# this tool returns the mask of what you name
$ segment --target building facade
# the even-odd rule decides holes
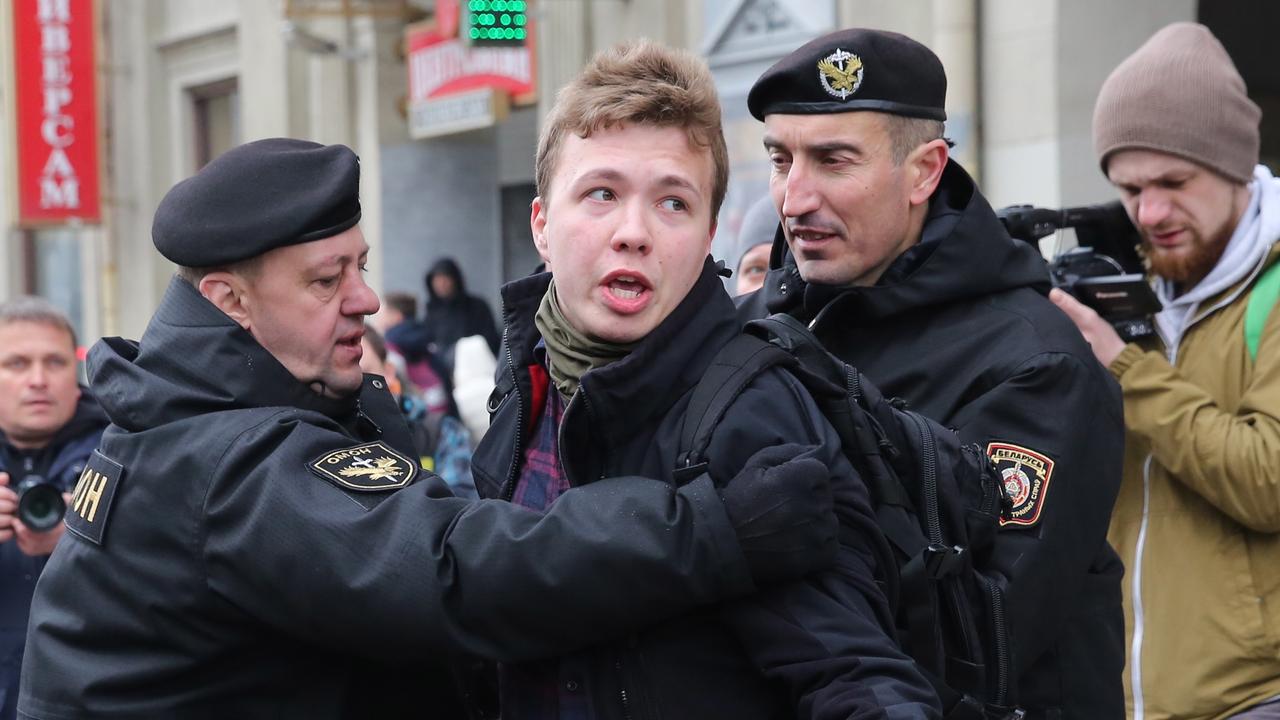
[[[34,225],[20,220],[15,193],[15,62],[8,51],[0,63],[0,298],[33,291],[68,310],[86,342],[102,335],[139,336],[174,270],[150,244],[150,221],[159,200],[171,186],[232,145],[280,134],[351,146],[362,158],[363,229],[372,248],[369,278],[376,289],[424,293],[423,273],[437,257],[452,256],[463,267],[469,287],[495,305],[500,284],[531,271],[538,261],[527,229],[537,131],[556,91],[595,52],[625,38],[647,37],[706,55],[721,92],[733,172],[715,250],[729,248],[745,207],[767,189],[769,166],[760,143],[763,126],[745,113],[746,90],[766,67],[808,39],[841,26],[870,26],[905,32],[935,49],[949,73],[947,134],[956,142],[955,156],[978,177],[994,207],[1021,202],[1054,207],[1105,201],[1113,197],[1094,161],[1089,138],[1093,99],[1107,73],[1156,29],[1174,20],[1203,20],[1223,38],[1264,111],[1264,156],[1275,157],[1273,124],[1280,122],[1280,74],[1267,59],[1264,33],[1277,13],[1265,0],[1136,0],[1120,4],[1099,0],[632,0],[529,0],[536,44],[536,100],[486,127],[424,139],[409,136],[405,28],[433,19],[442,0],[96,0],[101,218],[97,221]],[[0,47],[12,48],[14,0],[2,1]],[[50,12],[69,0],[34,0]]]

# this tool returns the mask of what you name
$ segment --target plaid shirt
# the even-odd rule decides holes
[[[502,720],[592,720],[594,715],[582,681],[586,667],[567,660],[551,659],[515,665],[504,664],[499,667],[501,714]],[[511,501],[523,507],[544,512],[559,496],[569,489],[568,480],[560,464],[558,450],[558,432],[566,406],[543,365],[531,365],[530,370],[533,388],[531,430],[521,461],[520,472]]]

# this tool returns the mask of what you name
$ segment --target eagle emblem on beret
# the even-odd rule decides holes
[[[826,92],[841,100],[846,100],[858,90],[862,82],[864,68],[863,63],[858,56],[842,49],[836,51],[818,61],[817,66],[820,83]]]

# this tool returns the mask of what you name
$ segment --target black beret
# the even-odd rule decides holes
[[[161,199],[152,227],[153,242],[162,255],[178,265],[200,268],[222,266],[257,256],[275,248],[327,238],[353,227],[360,219],[358,158],[350,148],[342,145],[326,146],[296,139],[274,138],[251,142],[229,150],[174,187]]]
[[[828,34],[809,42],[780,60],[763,74],[752,87],[747,98],[750,114],[762,121],[767,114],[822,114],[869,110],[917,118],[945,121],[946,78],[942,64],[935,54],[922,44],[898,33],[866,29],[848,29]]]

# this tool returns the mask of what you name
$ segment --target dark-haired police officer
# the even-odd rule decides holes
[[[440,479],[418,470],[408,429],[381,378],[360,374],[362,322],[379,304],[362,277],[368,249],[359,229],[358,160],[348,148],[275,138],[234,148],[167,193],[156,214],[152,236],[160,252],[181,267],[139,343],[107,338],[89,352],[89,375],[112,422],[77,483],[66,521],[68,532],[36,589],[18,707],[21,718],[118,717],[456,717],[445,665],[468,653],[514,661],[558,654],[709,601],[750,591],[754,581],[801,575],[831,558],[836,524],[821,478],[796,477],[786,462],[717,494],[706,477],[677,489],[659,481],[604,481],[568,492],[546,516],[507,503],[455,500]]]
[[[765,123],[764,145],[772,164],[770,191],[783,226],[763,289],[741,306],[746,317],[784,311],[806,321],[830,351],[862,370],[886,395],[904,398],[911,408],[958,430],[963,441],[984,447],[1001,472],[1013,506],[988,565],[1005,577],[1000,589],[1011,630],[1009,654],[990,657],[993,688],[987,700],[1003,706],[1021,705],[1031,718],[1122,718],[1123,627],[1120,600],[1121,565],[1104,538],[1120,481],[1123,430],[1119,390],[1070,321],[1045,298],[1051,284],[1043,260],[1032,246],[1012,241],[966,171],[949,159],[943,130],[946,77],[940,61],[926,46],[897,33],[854,28],[827,35],[800,47],[764,73],[748,93],[749,112]],[[1000,688],[1001,671],[1016,682]]]

